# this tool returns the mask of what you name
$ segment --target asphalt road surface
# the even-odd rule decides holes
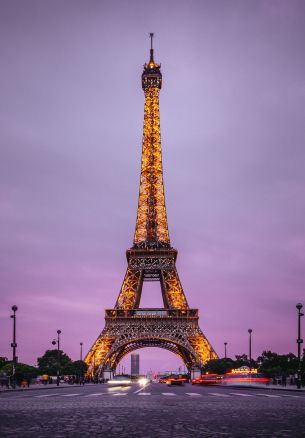
[[[175,386],[169,387],[164,384],[151,384],[142,389],[136,384],[126,387],[109,388],[107,383],[82,387],[57,388],[0,394],[0,437],[55,437],[100,437],[107,438],[117,437],[140,438],[177,437],[181,438],[194,437],[305,437],[305,393],[229,387],[205,387],[186,384],[181,387]]]

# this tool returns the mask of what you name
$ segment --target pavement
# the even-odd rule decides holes
[[[135,384],[125,387],[110,387],[106,384],[63,387],[59,390],[31,390],[4,392],[0,394],[0,437],[52,437],[57,438],[66,437],[143,438],[172,437],[176,438],[201,437],[294,437],[305,437],[305,393],[286,390],[277,391],[259,388],[208,386],[210,387],[186,384],[182,386],[167,386],[163,384],[149,384],[144,389]]]
[[[77,384],[68,384],[62,383],[58,386],[55,384],[46,384],[48,385],[40,384],[35,384],[31,385],[28,387],[24,387],[16,386],[16,388],[15,389],[11,387],[8,388],[4,386],[5,387],[0,387],[0,394],[6,392],[12,392],[38,390],[48,390],[73,387],[81,386]]]
[[[229,388],[233,386],[236,388],[259,389],[270,391],[270,390],[281,391],[292,391],[301,392],[301,391],[305,393],[305,386],[299,389],[294,385],[280,386],[282,385],[268,385],[240,383],[236,383],[228,385],[223,384],[213,386],[216,387]],[[40,384],[34,384],[28,387],[21,387],[17,386],[15,389],[11,387],[7,388],[8,387],[0,387],[0,394],[4,392],[10,392],[34,390],[46,390],[68,388],[73,388],[78,387],[83,385],[75,384],[62,383],[58,386],[55,384],[51,384],[46,385]],[[86,386],[96,386],[96,384],[90,383],[86,383]]]

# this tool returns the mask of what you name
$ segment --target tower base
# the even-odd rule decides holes
[[[179,310],[162,308],[158,309],[143,308],[134,310],[106,309],[105,327],[91,349],[86,358],[90,374],[101,375],[108,370],[114,370],[125,355],[139,348],[152,347],[163,348],[177,354],[183,361],[190,372],[192,368],[200,368],[209,360],[218,357],[198,325],[198,309]]]

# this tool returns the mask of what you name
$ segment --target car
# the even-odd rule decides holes
[[[191,384],[192,382],[192,385],[196,384],[201,385],[210,385],[217,384],[221,383],[221,376],[217,374],[204,374],[200,376],[200,377],[192,379]]]
[[[118,376],[115,376],[111,379],[107,381],[107,384],[113,386],[128,386],[132,383],[130,378],[126,376],[120,375],[116,375]]]
[[[184,384],[186,380],[187,379],[183,378],[171,376],[166,380],[166,384],[169,386],[174,385],[180,385],[180,386],[184,385]]]
[[[167,379],[165,378],[160,378],[158,381],[158,383],[166,383]]]

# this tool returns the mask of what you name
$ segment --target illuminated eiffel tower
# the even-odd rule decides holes
[[[85,358],[90,374],[101,374],[105,369],[114,370],[119,362],[126,354],[143,347],[159,347],[174,352],[183,360],[189,370],[193,367],[200,367],[209,360],[218,357],[198,325],[198,309],[190,309],[181,284],[176,267],[177,250],[171,246],[168,228],[164,194],[159,105],[159,91],[162,85],[162,77],[159,64],[155,63],[152,41],[154,34],[150,34],[151,39],[150,60],[144,67],[142,78],[142,86],[145,96],[143,140],[139,198],[135,234],[132,248],[126,251],[128,267],[115,307],[105,311],[105,326]],[[164,308],[140,308],[140,303],[143,281],[160,281]]]

